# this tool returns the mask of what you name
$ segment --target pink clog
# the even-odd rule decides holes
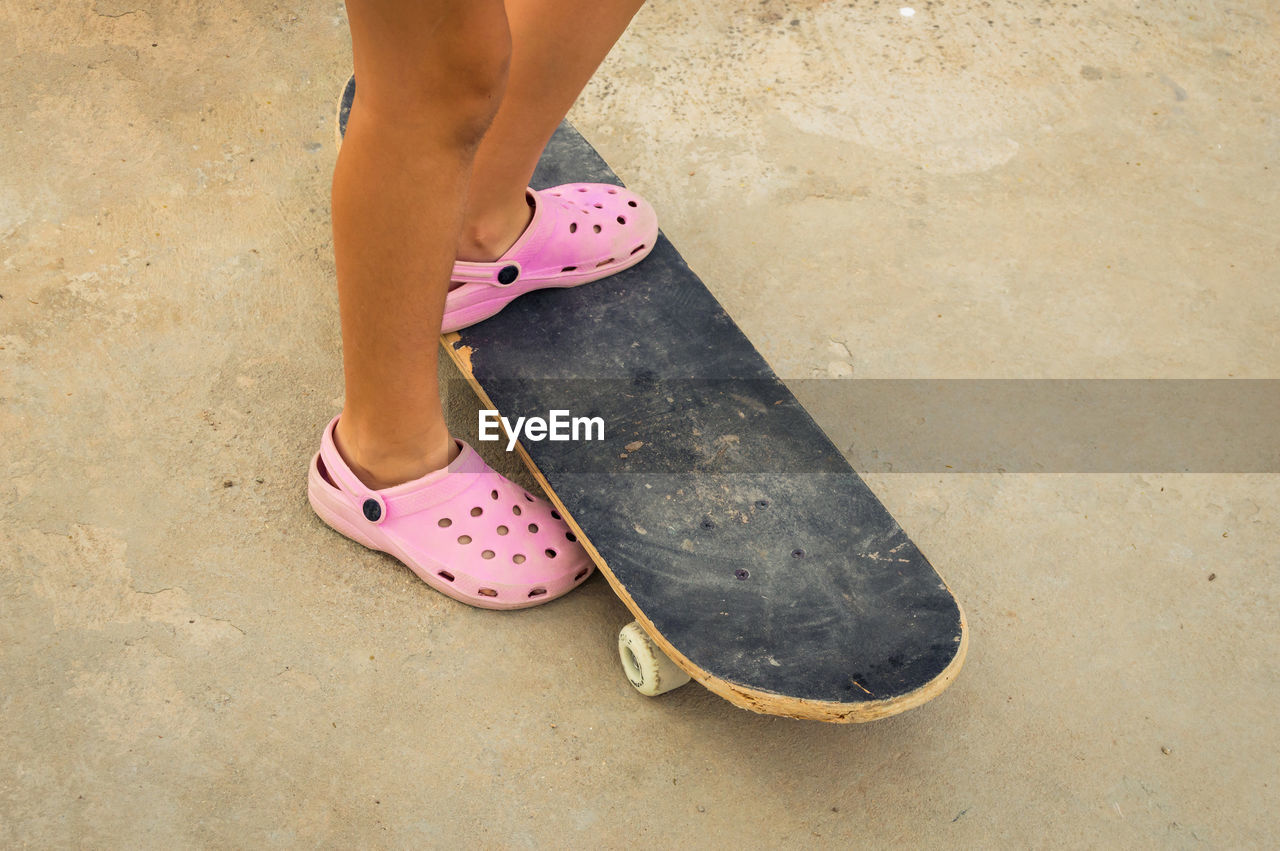
[[[390,554],[409,567],[430,586],[451,597],[474,606],[492,609],[514,609],[537,605],[562,596],[583,582],[593,570],[594,564],[564,520],[546,500],[533,496],[492,469],[469,445],[459,440],[460,454],[449,467],[408,483],[377,491],[365,487],[342,460],[332,437],[337,418],[324,431],[321,447],[311,463],[308,480],[308,498],[317,515],[334,529],[367,547]]]
[[[551,287],[570,287],[594,281],[635,265],[652,251],[658,234],[657,215],[648,201],[623,187],[605,184],[575,183],[538,191],[528,189],[528,201],[534,209],[532,220],[516,243],[496,262],[456,261],[451,280],[459,285],[448,292],[442,331],[454,331],[493,316],[517,296],[536,289]]]

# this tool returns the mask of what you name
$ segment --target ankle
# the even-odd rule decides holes
[[[468,210],[466,218],[463,223],[457,248],[457,260],[475,262],[492,262],[503,256],[520,237],[532,220],[534,209],[527,196],[520,203],[483,211]]]
[[[398,437],[393,439],[351,426],[344,427],[346,418],[339,420],[334,433],[336,448],[352,473],[365,485],[374,490],[380,490],[418,479],[447,466],[458,454],[457,445],[443,425],[415,438]]]

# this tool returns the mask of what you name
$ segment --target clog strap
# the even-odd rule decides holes
[[[338,488],[359,504],[366,521],[378,526],[394,517],[405,516],[452,499],[474,485],[490,469],[477,452],[464,441],[458,440],[460,454],[447,468],[433,472],[419,479],[379,491],[365,486],[347,465],[338,451],[333,437],[338,417],[335,417],[325,430],[321,442],[320,455],[329,476]]]
[[[523,271],[521,262],[513,260],[501,260],[492,262],[457,261],[454,264],[450,280],[456,283],[482,283],[502,287],[509,286],[518,280]]]

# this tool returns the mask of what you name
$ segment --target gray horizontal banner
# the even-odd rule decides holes
[[[802,380],[787,383],[857,470],[878,472],[1059,473],[1280,473],[1280,380],[1183,379],[939,380],[885,380]]]
[[[807,418],[790,397],[799,401],[853,467],[860,472],[963,473],[1280,473],[1280,379],[829,379],[771,380],[647,379],[642,386],[626,379],[493,381],[489,391],[507,418],[546,416],[548,411],[527,409],[536,400],[584,416],[603,416],[605,445],[557,448],[550,458],[568,472],[600,472],[608,469],[635,472],[831,473],[830,447],[814,445],[779,453],[768,452],[768,430],[779,423],[791,433],[802,434]],[[650,453],[626,452],[639,441],[651,446]]]

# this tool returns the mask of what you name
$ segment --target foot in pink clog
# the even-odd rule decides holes
[[[585,581],[595,567],[574,534],[554,507],[495,472],[467,443],[457,440],[461,453],[447,468],[395,487],[375,491],[364,486],[341,458],[333,439],[336,417],[324,431],[320,450],[312,460],[308,480],[308,498],[317,515],[331,527],[367,547],[390,554],[405,564],[431,587],[467,604],[488,609],[518,609],[540,604],[562,596]]]
[[[501,258],[492,262],[456,261],[451,279],[456,285],[447,295],[442,331],[454,331],[493,316],[517,296],[536,289],[551,287],[571,287],[594,281],[635,265],[652,251],[658,235],[657,215],[649,203],[624,187],[605,184],[573,183],[537,191],[528,189],[527,199],[533,210],[532,219],[522,235]]]

